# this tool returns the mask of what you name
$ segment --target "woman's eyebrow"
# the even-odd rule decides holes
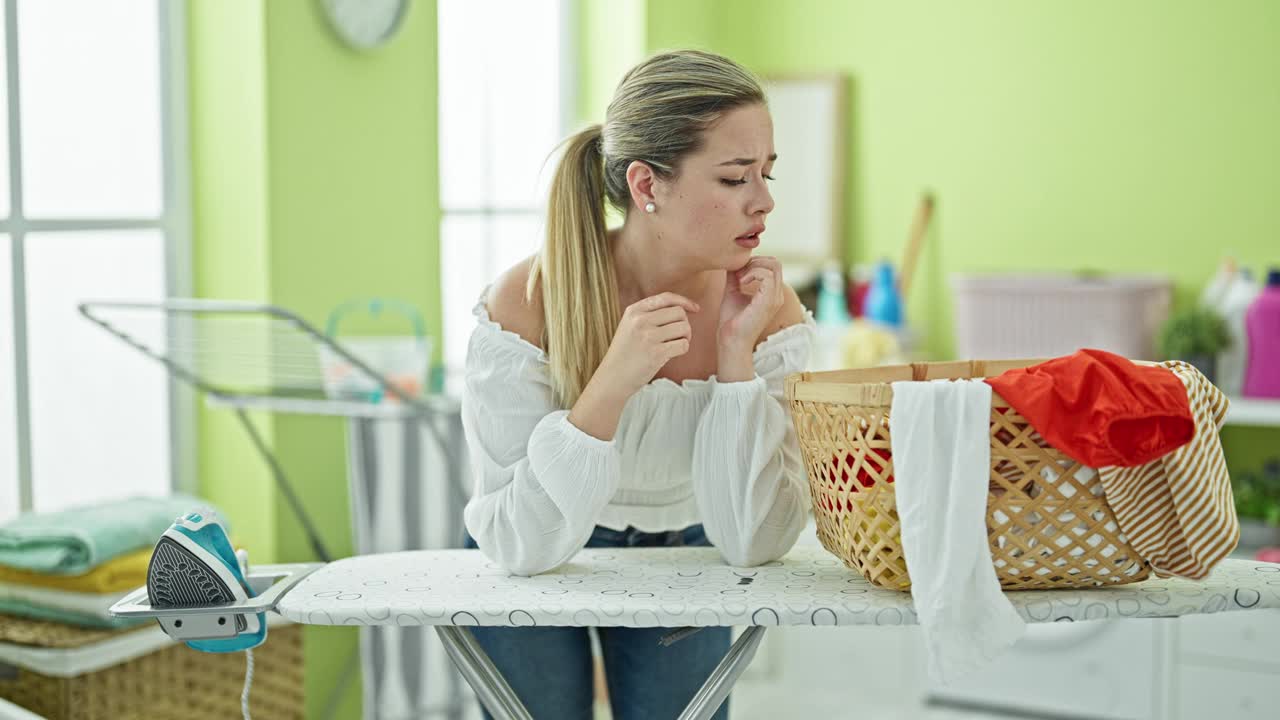
[[[719,166],[727,166],[731,165],[746,166],[752,165],[755,161],[753,158],[737,158],[732,160],[721,163]],[[771,162],[776,161],[777,157],[776,152],[768,157],[768,161]]]

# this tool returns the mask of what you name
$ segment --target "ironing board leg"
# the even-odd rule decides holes
[[[678,720],[709,720],[726,699],[733,686],[754,657],[764,633],[765,626],[752,626],[747,628],[729,650],[725,657],[717,666],[680,716]]]
[[[455,665],[476,693],[478,699],[496,720],[532,720],[531,716],[472,635],[465,627],[440,625],[435,627],[447,652]]]
[[[532,720],[531,716],[471,634],[465,627],[451,626],[435,626],[450,657],[476,693],[479,700],[496,720]],[[726,699],[735,683],[753,659],[763,637],[765,626],[752,626],[745,630],[714,670],[680,716],[679,720],[709,720]]]

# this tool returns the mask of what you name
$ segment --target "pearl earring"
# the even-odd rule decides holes
[[[656,208],[655,204],[652,202],[648,202],[644,207],[645,211],[649,213],[655,212]]]

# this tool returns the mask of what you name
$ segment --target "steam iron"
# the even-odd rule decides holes
[[[246,580],[248,573],[247,553],[233,551],[226,529],[213,511],[195,511],[178,518],[164,533],[155,546],[147,572],[147,595],[153,608],[205,607],[244,602],[256,594]],[[187,646],[204,652],[223,653],[250,649],[264,643],[267,633],[266,613],[244,614],[230,611],[225,614],[215,613],[176,617],[156,617],[167,634],[177,639],[186,639]]]

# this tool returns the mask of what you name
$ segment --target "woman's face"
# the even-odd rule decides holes
[[[767,184],[775,159],[771,116],[764,105],[749,105],[729,111],[714,125],[704,132],[702,148],[685,157],[678,168],[677,177],[671,181],[653,180],[653,192],[656,212],[647,216],[658,231],[658,251],[677,257],[699,270],[716,269],[734,270],[744,266],[760,243],[767,216],[775,205]]]

